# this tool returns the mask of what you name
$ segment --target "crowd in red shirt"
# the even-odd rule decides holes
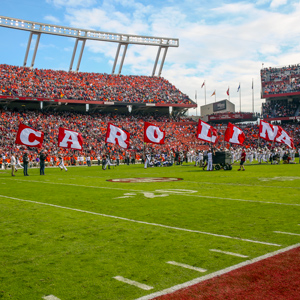
[[[38,69],[31,69],[26,67],[22,67],[7,65],[0,65],[0,95],[18,97],[38,97],[50,99],[61,99],[95,101],[120,102],[133,103],[154,103],[189,104],[193,103],[189,97],[184,94],[173,85],[165,79],[161,77],[135,76],[130,76],[103,74],[96,73],[72,72]]]

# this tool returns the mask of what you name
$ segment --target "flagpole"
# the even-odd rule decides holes
[[[196,118],[197,116],[198,102],[197,95],[197,90],[195,90],[195,98],[197,106],[196,109]]]
[[[254,115],[254,90],[253,77],[252,79],[252,111]]]
[[[206,84],[204,79],[204,87],[205,101],[205,106],[206,104]]]
[[[239,88],[240,86],[239,90],[239,94],[240,108],[240,114],[241,112],[241,91],[240,82],[239,84]]]

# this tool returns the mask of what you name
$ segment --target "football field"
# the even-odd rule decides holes
[[[21,169],[12,178],[9,170],[0,170],[0,221],[1,238],[0,299],[27,300],[49,299],[72,300],[84,299],[120,300],[151,299],[160,292],[212,274],[248,261],[300,243],[300,163],[285,165],[245,165],[246,171],[237,172],[238,166],[233,166],[233,170],[208,172],[189,164],[181,166],[149,168],[145,170],[141,164],[127,166],[123,165],[104,171],[99,166],[87,167],[69,167],[68,173],[57,168],[46,168],[44,177],[39,175],[39,169],[29,169],[29,177],[24,177]]]

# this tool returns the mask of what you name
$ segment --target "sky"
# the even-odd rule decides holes
[[[260,71],[262,67],[276,67],[300,63],[300,1],[274,0],[241,1],[225,0],[167,0],[163,1],[157,0],[148,1],[143,0],[0,0],[2,16],[50,24],[117,33],[175,38],[179,38],[179,47],[169,47],[161,75],[193,100],[200,106],[222,100],[227,99],[233,103],[236,111],[252,112],[252,80],[254,95],[254,112],[260,112],[262,103],[266,101],[260,97],[261,87]],[[34,67],[44,69],[69,70],[75,39],[44,34],[41,37]],[[118,45],[114,43],[87,40],[79,71],[86,72],[111,73]],[[0,53],[0,64],[6,64],[22,66],[30,32],[0,27],[1,42]],[[153,46],[129,45],[122,70],[122,75],[142,75],[151,76],[158,48]],[[30,65],[34,44],[33,42],[26,65]],[[189,110],[189,115],[200,115],[200,109]],[[206,89],[201,87],[204,81]],[[75,58],[73,70],[77,62]],[[229,96],[225,93],[229,88]],[[216,96],[210,96],[215,92]]]

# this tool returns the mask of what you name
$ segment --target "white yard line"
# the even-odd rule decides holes
[[[236,201],[253,203],[270,204],[288,206],[300,206],[300,204],[288,203],[282,203],[266,201],[251,200],[247,200],[238,198],[233,198],[219,197],[202,195],[190,194],[181,194],[181,196],[186,196],[213,199],[225,200],[232,201]],[[66,183],[50,182],[43,181],[27,180],[21,180],[19,181],[26,182],[32,182],[44,184],[44,183],[48,184],[59,185],[72,186],[88,188],[102,189],[117,190],[131,192],[138,192],[143,193],[146,191],[140,190],[117,188],[108,187],[94,186],[82,185]],[[14,180],[16,179],[8,178],[2,178],[5,179],[10,180]],[[162,190],[159,191],[162,192]]]
[[[258,185],[252,184],[254,185],[248,184],[232,183],[214,182],[206,182],[198,181],[200,182],[190,181],[184,181],[187,182],[199,184],[217,185],[225,185],[238,186],[255,187],[266,188],[270,188],[275,189],[273,188],[286,189],[300,189],[300,187],[296,187],[280,186],[272,186]]]
[[[42,299],[47,300],[60,300],[60,299],[52,295],[48,295],[50,296],[46,296],[42,297]]]
[[[192,280],[172,287],[167,289],[150,294],[136,299],[134,300],[150,300],[155,298],[161,296],[172,293],[181,289],[190,287],[191,286],[207,280],[224,274],[228,273],[232,271],[252,264],[269,258],[296,248],[300,247],[300,242],[299,244],[293,245],[276,251],[271,253],[266,254],[262,256],[249,260],[243,262],[233,266],[224,269]]]
[[[113,277],[113,278],[124,283],[126,283],[130,285],[132,285],[144,290],[149,290],[153,289],[153,287],[137,282],[123,277],[121,276],[117,276]]]
[[[111,218],[127,221],[135,223],[158,227],[187,232],[196,233],[212,236],[217,237],[237,240],[247,242],[260,244],[279,247],[282,246],[278,244],[259,241],[229,236],[206,232],[196,230],[192,230],[183,228],[175,227],[161,224],[153,223],[130,219],[116,216],[103,214],[84,210],[68,207],[66,207],[49,203],[38,202],[36,201],[23,199],[1,195],[0,196],[1,197],[19,201],[32,203],[42,205],[59,208],[75,211],[85,213]]]
[[[201,272],[207,272],[207,270],[202,268],[196,267],[191,266],[186,264],[180,263],[173,261],[169,261],[166,263],[173,265],[185,268],[196,271]]]
[[[220,250],[216,249],[210,249],[210,251],[224,254],[243,258],[248,258],[248,256],[236,253],[225,251]]]
[[[278,231],[274,231],[274,233],[284,234],[289,235],[300,236],[300,234],[294,233],[284,232]]]

